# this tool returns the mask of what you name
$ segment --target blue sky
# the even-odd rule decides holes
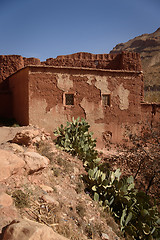
[[[0,0],[0,55],[7,55],[12,54],[21,55],[25,57],[35,57],[41,59],[43,61],[48,58],[62,55],[71,54],[77,52],[108,53],[116,44],[127,41],[132,38],[145,33],[151,33],[157,30],[160,26],[160,0],[76,0]]]

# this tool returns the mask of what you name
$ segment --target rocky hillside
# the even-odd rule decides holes
[[[144,72],[145,94],[145,100],[151,102],[160,102],[160,28],[158,28],[154,33],[148,34],[143,34],[140,36],[134,38],[125,43],[121,43],[115,46],[111,52],[109,53],[118,53],[122,51],[132,51],[140,53],[142,63],[142,67]]]
[[[82,162],[77,157],[73,157],[68,154],[57,149],[53,143],[49,135],[44,130],[31,126],[26,127],[0,127],[0,240],[53,240],[65,240],[69,239],[76,240],[99,239],[108,240],[118,240],[123,239],[120,231],[117,225],[113,219],[108,213],[104,213],[97,203],[93,201],[85,190],[81,176],[85,173]]]

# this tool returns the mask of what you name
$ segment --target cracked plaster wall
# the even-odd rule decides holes
[[[63,74],[59,73],[59,75],[58,73],[56,77],[57,81],[57,87],[65,92],[66,92],[73,88],[73,80],[70,79],[70,75],[68,74]]]
[[[78,116],[86,118],[90,125],[95,137],[97,137],[99,142],[102,142],[102,138],[103,134],[110,134],[110,136],[114,142],[119,141],[123,136],[125,123],[134,124],[138,121],[139,117],[135,111],[140,100],[138,100],[140,96],[138,95],[133,99],[133,92],[137,90],[138,76],[133,76],[111,72],[107,73],[106,72],[100,73],[88,71],[72,70],[60,69],[55,71],[51,69],[43,71],[40,71],[34,72],[30,71],[30,123],[35,124],[36,122],[39,126],[44,127],[49,131],[53,131],[58,126],[62,123],[63,124],[71,120],[73,116],[77,118]],[[63,99],[64,92],[75,92],[75,106],[64,106]],[[101,94],[111,94],[111,106],[102,107]]]
[[[105,76],[96,76],[86,75],[87,79],[87,83],[90,85],[93,85],[97,87],[101,92],[101,94],[110,94],[112,93],[110,89],[109,88],[109,81],[107,77]],[[129,105],[129,95],[130,91],[124,87],[122,82],[119,86],[117,82],[117,85],[115,89],[113,91],[113,96],[118,96],[119,100],[119,107],[121,110],[125,110],[128,109]],[[126,77],[124,77],[124,79],[129,79]],[[113,78],[112,81],[114,81]],[[109,78],[110,80],[110,77]]]
[[[114,94],[116,95],[116,92],[119,98],[120,104],[119,102],[119,107],[121,110],[125,110],[128,109],[129,105],[129,99],[128,97],[130,92],[129,91],[129,90],[124,88],[123,83],[121,84],[118,86],[117,85],[117,89],[116,89]]]
[[[30,108],[30,123],[34,125],[35,123],[40,127],[45,128],[47,131],[51,132],[51,131],[53,132],[55,128],[61,124],[59,123],[65,123],[68,121],[67,114],[66,116],[64,109],[60,106],[62,105],[57,105],[53,106],[50,110],[46,112],[47,104],[46,100],[44,99],[32,99],[30,102],[31,107]],[[35,110],[36,108],[36,112]],[[38,119],[37,117],[38,115]]]

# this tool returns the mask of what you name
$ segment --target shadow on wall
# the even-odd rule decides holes
[[[13,118],[12,117],[12,95],[10,91],[7,89],[9,89],[8,86],[8,81],[5,81],[0,83],[0,118],[5,119]]]

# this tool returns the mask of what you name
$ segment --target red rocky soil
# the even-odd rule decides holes
[[[0,130],[0,221],[0,240],[19,240],[23,239],[28,240],[42,240],[56,239],[63,240],[67,239],[78,240],[93,239],[97,240],[101,239],[116,240],[123,239],[120,230],[109,213],[104,213],[97,203],[92,200],[89,195],[84,190],[84,185],[81,177],[85,172],[82,163],[77,157],[73,157],[66,153],[56,148],[52,142],[50,136],[41,129],[32,126],[28,127],[17,128],[1,127]]]

